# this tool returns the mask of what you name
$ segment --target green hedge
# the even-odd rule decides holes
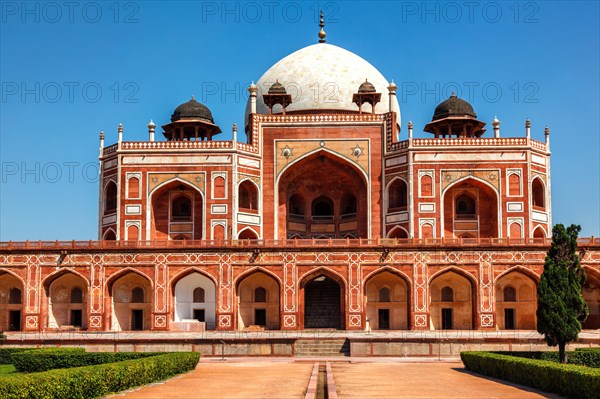
[[[15,353],[11,355],[11,362],[15,367],[18,372],[40,372],[54,369],[65,368],[79,367],[109,363],[146,357],[155,355],[158,353],[140,352],[124,352],[120,353],[92,352],[77,351],[61,348],[53,349],[42,349],[20,352]]]
[[[461,359],[467,369],[481,374],[537,388],[546,391],[556,393],[574,398],[600,398],[600,370],[593,368],[569,364],[562,364],[551,361],[531,359],[488,352],[461,352]]]
[[[18,347],[14,348],[10,347],[11,348],[0,348],[0,364],[11,364],[11,355],[14,353],[32,350],[32,348],[24,348]]]
[[[567,362],[570,364],[576,364],[596,368],[600,368],[600,350],[593,348],[580,348],[581,350],[571,351],[567,352]],[[533,351],[529,352],[517,351],[513,352],[505,351],[492,352],[495,353],[532,359],[559,362],[559,353],[556,351]]]
[[[40,399],[84,399],[101,397],[111,393],[169,378],[177,374],[192,370],[196,367],[200,354],[191,352],[179,352],[162,354],[133,360],[128,360],[114,363],[64,369],[58,369],[44,372],[13,376],[7,376],[0,379],[0,397],[4,399],[19,399],[23,398]]]

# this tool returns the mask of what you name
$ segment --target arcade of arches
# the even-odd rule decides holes
[[[505,330],[536,330],[537,286],[541,269],[535,272],[519,266],[498,272],[493,281],[493,292],[481,290],[475,268],[467,269],[454,266],[439,269],[426,279],[426,290],[417,290],[413,275],[399,268],[365,266],[363,281],[358,285],[346,275],[339,274],[343,268],[333,271],[326,267],[304,267],[283,279],[276,268],[255,267],[236,269],[231,285],[222,285],[215,273],[194,268],[182,269],[170,279],[165,297],[168,305],[164,313],[166,330],[183,331],[267,329],[303,329],[442,330],[449,329],[460,330],[483,329],[481,311],[488,305],[494,318],[490,328]],[[156,330],[157,305],[159,288],[153,282],[152,277],[133,268],[126,268],[109,275],[104,284],[101,330],[113,331]],[[69,269],[53,272],[42,281],[43,293],[41,300],[41,328],[52,330],[94,330],[94,318],[98,316],[87,277]],[[16,274],[0,269],[0,330],[15,331],[25,330],[27,298],[24,281]],[[587,279],[582,291],[590,310],[590,315],[583,327],[587,329],[600,329],[600,273],[586,267]],[[229,326],[219,325],[224,310],[230,307],[233,317]],[[426,314],[425,323],[418,326],[419,314]],[[485,304],[489,294],[493,301]],[[336,259],[333,252],[330,259]]]

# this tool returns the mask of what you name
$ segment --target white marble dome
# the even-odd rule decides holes
[[[388,92],[387,88],[390,82],[371,64],[357,55],[337,46],[325,43],[318,43],[301,49],[283,58],[266,71],[256,84],[258,88],[257,105],[257,114],[268,114],[269,110],[263,101],[262,95],[267,93],[270,86],[277,81],[283,84],[288,94],[292,95],[292,103],[286,108],[287,112],[306,110],[345,110],[358,111],[358,106],[352,102],[352,96],[366,79],[374,86],[377,92],[382,94],[381,100],[375,107],[375,113],[383,113],[388,111]],[[400,110],[396,95],[393,100],[392,109],[398,116],[397,122],[400,126]],[[368,104],[363,104],[363,110],[370,113],[372,107]],[[249,99],[246,108],[246,121],[251,108]],[[272,112],[281,113],[281,105],[277,105]]]

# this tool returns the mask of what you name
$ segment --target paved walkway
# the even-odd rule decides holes
[[[415,359],[397,358],[342,358],[344,362],[332,363],[333,372],[339,398],[499,398],[560,398],[539,391],[479,376],[465,371],[461,362],[454,358],[440,361],[430,358]],[[226,360],[203,359],[195,371],[159,384],[155,384],[117,395],[118,398],[142,398],[146,399],[161,398],[304,398],[314,361],[326,360],[313,358],[300,360],[287,358],[272,359],[238,358]],[[329,358],[329,361],[342,360]]]
[[[560,396],[554,396],[521,386],[516,386],[508,383],[482,377],[464,370],[462,362],[445,362],[439,363],[430,362],[426,363],[378,363],[336,364],[332,365],[338,396],[342,398],[473,398],[544,398],[548,397],[557,398]]]

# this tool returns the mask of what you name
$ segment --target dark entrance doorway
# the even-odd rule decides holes
[[[193,318],[200,322],[205,322],[205,309],[194,309],[193,312]]]
[[[132,324],[131,329],[134,330],[143,330],[143,310],[141,309],[133,309],[131,315],[131,322]]]
[[[515,328],[515,309],[510,308],[506,308],[505,310],[504,308],[504,315],[505,329],[512,330],[516,329]]]
[[[324,328],[341,329],[340,285],[332,279],[325,276],[320,276],[307,283],[304,289],[304,328]]]
[[[254,324],[258,326],[266,326],[266,309],[255,309],[254,314]]]
[[[378,312],[378,329],[383,330],[389,330],[390,326],[389,309],[379,309]]]
[[[17,310],[12,310],[10,311],[9,312],[9,326],[8,330],[11,331],[20,331],[21,329],[21,311]]]
[[[448,330],[453,329],[453,310],[450,308],[443,308],[442,311],[442,329]]]
[[[81,327],[82,325],[82,310],[78,309],[79,310],[71,310],[70,320],[70,324],[75,327]]]

